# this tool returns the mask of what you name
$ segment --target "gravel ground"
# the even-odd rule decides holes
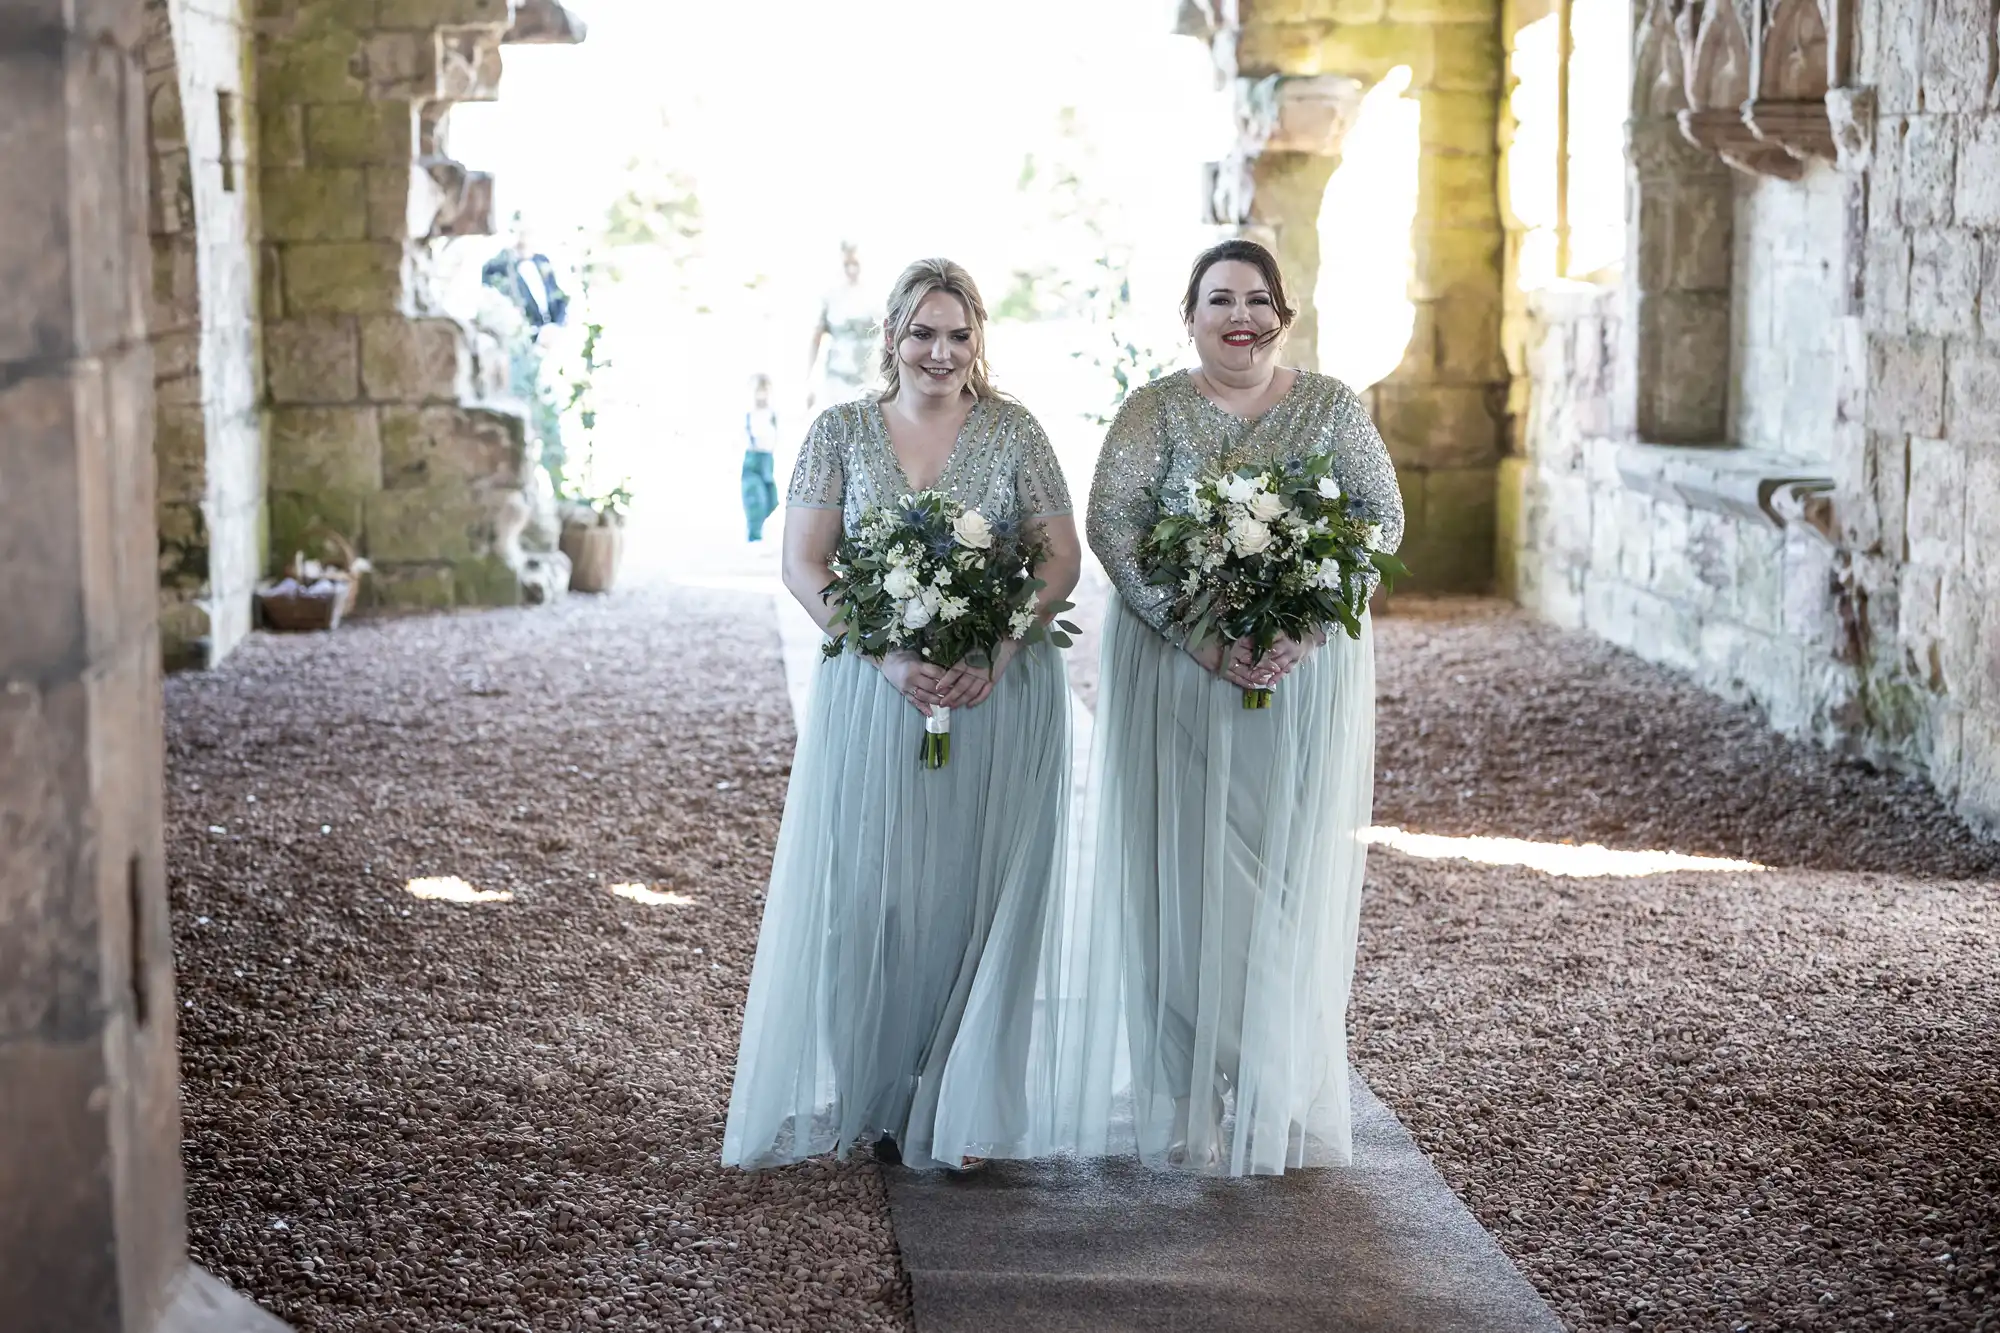
[[[190,1231],[194,1257],[304,1330],[749,1329],[905,1329],[909,1306],[875,1169],[826,1165],[746,1175],[716,1165],[739,1019],[793,740],[774,636],[761,599],[694,591],[571,599],[555,609],[360,623],[329,637],[253,639],[215,673],[168,683],[169,858],[179,963]],[[412,898],[406,880],[447,875],[513,900],[464,904]],[[693,899],[686,904],[629,902],[606,891],[624,881]]]
[[[1977,840],[1925,788],[1771,736],[1752,712],[1720,704],[1621,653],[1486,604],[1411,604],[1378,621],[1382,703],[1377,820],[1423,831],[1581,841],[1743,856],[1783,870],[1582,881],[1462,862],[1421,861],[1379,849],[1371,857],[1353,1020],[1354,1058],[1455,1188],[1566,1321],[1575,1329],[2000,1329],[2000,847]]]
[[[169,682],[170,860],[180,960],[191,1240],[197,1258],[304,1329],[907,1329],[909,1306],[875,1169],[822,1165],[744,1176],[715,1166],[737,1026],[792,744],[774,637],[752,598],[679,589],[572,600],[553,610],[360,623],[332,637],[254,639],[216,673]],[[1355,1059],[1483,1221],[1573,1328],[2000,1328],[2000,1036],[2000,848],[1972,837],[1925,788],[1773,737],[1759,721],[1599,644],[1533,624],[1495,604],[1404,600],[1377,624],[1383,702],[1377,820],[1431,833],[1490,834],[1749,857],[1770,873],[1581,880],[1375,851],[1353,1018]],[[512,900],[461,904],[413,899],[405,882],[447,875]],[[633,903],[606,892],[623,881],[692,901]]]

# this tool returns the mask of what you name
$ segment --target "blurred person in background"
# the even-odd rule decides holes
[[[808,369],[806,406],[809,411],[817,404],[831,405],[858,399],[872,382],[871,365],[877,354],[882,315],[878,301],[863,289],[861,264],[857,244],[844,241],[841,246],[844,281],[832,289],[822,300],[812,338]]]
[[[567,321],[569,298],[557,281],[553,264],[547,255],[535,250],[519,215],[513,218],[514,239],[511,246],[496,254],[481,267],[481,282],[501,293],[516,306],[530,327],[538,334],[544,327],[564,325]]]
[[[774,467],[774,449],[779,429],[777,414],[771,406],[771,378],[760,372],[752,377],[752,400],[745,416],[746,445],[741,472],[741,491],[749,542],[756,543],[762,541],[764,524],[778,506]]]

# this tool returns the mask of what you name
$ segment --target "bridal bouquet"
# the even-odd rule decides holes
[[[1259,660],[1281,634],[1302,641],[1339,627],[1358,638],[1372,571],[1387,581],[1408,572],[1396,555],[1380,550],[1381,525],[1369,522],[1332,476],[1330,456],[1321,455],[1260,472],[1244,470],[1189,480],[1185,508],[1162,516],[1140,545],[1140,561],[1148,581],[1174,588],[1169,616],[1190,642],[1250,640]],[[1267,708],[1272,700],[1270,689],[1246,689],[1243,695],[1244,708]]]
[[[1066,649],[1078,627],[1061,619],[1045,625],[1037,612],[1038,595],[1045,586],[1032,572],[1048,551],[1039,531],[1016,524],[996,524],[942,492],[925,491],[868,509],[861,518],[858,536],[844,537],[828,566],[834,577],[821,594],[835,608],[824,653],[832,659],[848,647],[878,662],[893,650],[909,650],[946,669],[965,661],[986,668],[1002,641],[1035,643],[1046,639]],[[936,706],[926,720],[918,758],[928,768],[941,768],[950,758],[950,708]],[[1071,603],[1058,602],[1053,612],[1069,611]]]

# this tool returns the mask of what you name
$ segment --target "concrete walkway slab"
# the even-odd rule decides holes
[[[1153,1172],[1132,1161],[996,1163],[967,1177],[893,1169],[886,1173],[896,1238],[912,1281],[918,1333],[982,1333],[1026,1328],[1048,1333],[1194,1332],[1540,1333],[1563,1327],[1436,1172],[1401,1125],[1355,1075],[1355,1165],[1258,1179],[1220,1180]]]

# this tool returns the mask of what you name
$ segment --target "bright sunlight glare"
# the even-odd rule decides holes
[[[1413,76],[1409,66],[1397,66],[1364,96],[1355,122],[1342,146],[1342,159],[1323,193],[1319,224],[1322,265],[1314,296],[1321,315],[1317,338],[1320,369],[1361,391],[1386,377],[1403,362],[1414,328],[1412,227],[1418,207],[1418,172],[1421,110],[1419,101],[1405,96]]]
[[[640,904],[654,906],[691,906],[695,901],[692,897],[669,890],[655,890],[643,884],[627,882],[611,885],[609,891],[612,895]]]
[[[406,892],[418,899],[466,904],[513,901],[513,893],[506,891],[479,890],[461,878],[455,876],[415,877],[406,883]]]
[[[764,7],[659,5],[658,0],[572,0],[591,30],[581,47],[508,46],[499,101],[454,106],[448,131],[451,156],[494,175],[500,224],[517,213],[575,300],[567,327],[543,333],[541,350],[552,368],[575,362],[585,320],[603,325],[588,476],[632,481],[628,567],[666,567],[681,579],[712,574],[775,576],[774,540],[747,550],[737,498],[752,375],[769,375],[780,440],[775,481],[782,496],[798,442],[819,409],[808,356],[824,297],[843,282],[840,242],[858,244],[862,287],[877,300],[911,259],[944,254],[972,271],[992,312],[991,357],[998,386],[1031,406],[1050,434],[1074,489],[1090,475],[1121,347],[1140,381],[1176,368],[1189,353],[1176,306],[1190,258],[1217,235],[1200,220],[1201,165],[1223,155],[1236,136],[1233,101],[1201,43],[1173,34],[1173,0],[1018,0],[1005,6],[915,4],[910,0],[775,0]],[[452,314],[478,317],[481,267],[508,239],[500,235],[442,242],[433,285]],[[644,216],[681,219],[655,243],[615,242],[608,218],[638,201]],[[584,424],[565,417],[564,438],[576,460],[586,448]],[[597,265],[587,300],[578,294],[585,259]],[[757,51],[754,69],[716,53]]]
[[[1571,845],[1507,838],[1414,833],[1394,826],[1376,826],[1365,831],[1364,841],[1422,859],[1454,859],[1495,866],[1521,866],[1554,876],[1579,878],[1638,877],[1681,871],[1722,872],[1756,872],[1767,868],[1751,861],[1689,855],[1657,850],[1631,851],[1613,850],[1598,844]]]

